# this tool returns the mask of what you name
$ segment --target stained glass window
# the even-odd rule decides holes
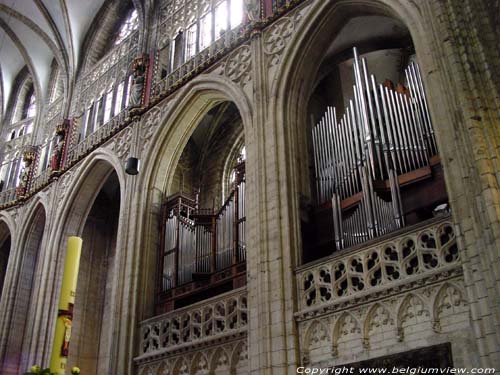
[[[36,100],[35,95],[33,92],[29,98],[29,103],[27,107],[26,114],[26,116],[27,118],[34,117],[36,113]]]
[[[115,46],[119,44],[129,36],[133,31],[137,29],[139,24],[138,19],[138,15],[136,10],[134,10],[130,15],[128,19],[125,21],[120,30],[120,32],[115,42]]]

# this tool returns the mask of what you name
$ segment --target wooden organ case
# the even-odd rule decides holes
[[[233,187],[221,208],[199,208],[198,195],[193,196],[183,193],[177,193],[167,198],[163,206],[160,259],[158,264],[160,268],[156,306],[156,314],[161,314],[240,287],[246,285],[245,190],[245,162],[241,161],[235,166]]]
[[[328,107],[323,116],[312,129],[312,135],[316,197],[316,206],[309,211],[307,223],[303,222],[304,263],[330,255],[334,251],[356,246],[404,227],[448,212],[447,197],[441,164],[420,71],[417,63],[411,63],[405,70],[406,86],[399,84],[395,90],[391,82],[386,80],[383,84],[377,83],[375,76],[369,74],[366,59],[359,57],[355,47],[353,53],[354,97],[348,103],[342,116],[338,116],[335,107]]]

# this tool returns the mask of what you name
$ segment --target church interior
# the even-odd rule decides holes
[[[81,374],[194,375],[285,375],[343,368],[357,374],[368,368],[436,370],[464,369],[478,373],[494,373],[500,366],[500,77],[500,0],[84,0],[0,0],[0,375],[25,374],[34,364],[63,375],[78,367]],[[74,237],[81,239],[76,258],[70,255]]]

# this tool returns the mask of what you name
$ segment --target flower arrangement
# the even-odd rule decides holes
[[[34,365],[30,368],[29,372],[24,373],[23,375],[57,375],[56,373],[52,373],[49,368],[43,369],[38,365]],[[80,369],[76,366],[71,369],[71,373],[72,375],[76,375],[80,374]]]

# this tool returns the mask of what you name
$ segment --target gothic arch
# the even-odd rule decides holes
[[[69,179],[73,187],[66,193],[62,202],[57,211],[57,225],[63,228],[68,235],[76,235],[80,234],[89,210],[89,202],[93,202],[99,191],[109,175],[114,171],[117,173],[122,193],[122,198],[124,198],[123,191],[125,187],[125,174],[120,160],[110,151],[104,148],[100,148],[86,158],[80,166],[71,170],[61,177],[61,180],[65,179]]]
[[[363,341],[365,346],[369,347],[370,341],[370,332],[372,327],[372,323],[379,313],[384,314],[383,319],[380,323],[375,323],[378,324],[387,325],[391,326],[394,325],[394,318],[389,309],[383,304],[378,302],[370,306],[365,316],[363,327]]]
[[[18,116],[17,114],[21,111],[25,101],[26,97],[31,86],[35,90],[35,94],[37,98],[37,106],[39,102],[35,87],[35,82],[27,66],[24,66],[19,72],[16,77],[13,84],[9,98],[7,98],[8,100],[6,112],[7,117],[4,123],[8,125],[12,124],[21,120],[21,114]]]
[[[309,349],[311,342],[314,338],[314,336],[318,328],[326,336],[329,341],[333,341],[331,336],[330,331],[323,321],[319,320],[313,320],[309,325],[306,331],[304,341],[304,349],[309,350]]]
[[[362,327],[359,321],[352,313],[345,311],[337,318],[335,322],[333,327],[332,340],[332,352],[333,356],[339,355],[338,350],[339,343],[339,339],[344,336],[348,336],[350,334],[357,334],[361,335],[362,333],[361,331]],[[352,327],[350,327],[350,332],[346,332],[344,335],[343,328],[344,324],[347,318],[351,319]]]
[[[201,375],[206,374],[209,370],[210,364],[208,359],[205,353],[201,351],[198,351],[193,357],[191,361],[190,372],[188,372],[192,375]]]
[[[246,341],[240,341],[234,348],[231,354],[230,355],[230,374],[232,375],[236,375],[237,373],[238,368],[243,360],[247,360],[248,357],[247,348],[248,350]]]
[[[119,1],[107,0],[103,4],[92,22],[84,38],[82,51],[84,55],[80,56],[80,67],[77,71],[79,76],[90,69],[109,51],[109,44],[112,39],[113,41],[125,18],[131,9],[136,9],[138,13],[139,27],[139,33],[144,33],[143,22],[144,18],[143,7],[140,1],[136,0]]]
[[[55,193],[58,197],[54,209],[54,221],[48,248],[49,265],[45,271],[48,275],[45,279],[44,289],[49,290],[54,289],[59,290],[67,238],[73,235],[81,236],[89,213],[98,194],[110,175],[115,171],[120,188],[120,201],[124,202],[125,177],[120,161],[111,151],[101,148],[84,160],[81,165],[67,172],[60,179]],[[41,331],[41,327],[35,326],[34,331],[38,337],[33,337],[33,345],[44,345],[47,349],[45,353],[36,353],[37,357],[30,360],[34,363],[45,363],[50,355],[50,350],[52,343],[52,337],[40,337],[37,332]],[[117,257],[114,263],[114,283],[111,287],[116,287],[115,283],[120,283],[122,279],[124,257],[119,255],[119,250],[124,247],[123,236],[118,236],[116,245]],[[123,218],[124,206],[120,203],[120,211],[118,215],[118,231],[124,230],[125,222]],[[36,323],[39,325],[48,324],[48,332],[54,332],[53,327],[55,322],[50,319],[46,318]],[[50,306],[57,307],[57,293],[53,293]],[[53,311],[47,311],[43,313],[48,316],[53,316]],[[112,314],[116,314],[116,310]]]
[[[37,112],[35,116],[34,123],[37,124],[37,119],[39,119],[41,111],[40,112],[41,105],[42,91],[40,81],[37,77],[33,62],[28,52],[18,37],[8,25],[0,18],[0,26],[11,39],[18,49],[23,58],[27,65],[23,68],[32,76],[33,82],[34,92],[36,96],[36,100]],[[7,104],[7,109],[14,106],[10,103],[15,103],[17,96],[13,95],[13,90],[10,91],[9,98],[3,99],[8,101]],[[6,117],[10,121],[12,118],[12,108],[10,112],[6,111]],[[16,78],[14,85],[16,84],[17,80]]]
[[[34,322],[33,318],[36,313],[36,293],[40,284],[41,260],[45,258],[40,253],[44,250],[43,242],[46,238],[46,226],[47,220],[45,206],[37,198],[25,213],[25,225],[21,228],[20,237],[17,248],[19,249],[14,259],[15,263],[14,267],[16,271],[10,286],[11,292],[16,294],[16,302],[9,307],[6,319],[10,325],[18,328],[9,332],[7,339],[7,346],[2,365],[2,369],[6,374],[17,373],[28,366],[28,360],[29,346],[31,342],[32,328]]]
[[[8,261],[12,262],[13,235],[13,231],[14,223],[11,217],[4,210],[0,214],[0,247],[2,248],[2,252],[7,252],[2,254],[3,258],[2,262],[2,268],[0,268],[0,277],[2,278],[0,281],[0,311],[3,311],[3,307],[8,299],[8,297],[4,297],[7,293],[8,287],[7,283]],[[3,248],[4,242],[10,239],[10,243],[9,250]],[[0,332],[2,332],[2,327],[0,324]],[[2,323],[6,321],[5,318]]]
[[[186,360],[183,356],[179,356],[173,368],[173,373],[177,375],[186,375],[190,374],[190,366],[189,368],[188,363]]]
[[[308,192],[310,177],[306,158],[296,158],[295,155],[307,155],[307,143],[300,140],[305,131],[305,126],[309,120],[307,116],[307,102],[313,91],[313,82],[327,47],[331,42],[331,36],[341,31],[348,19],[358,15],[384,15],[401,21],[409,29],[423,71],[433,71],[433,81],[424,76],[425,84],[436,97],[444,96],[446,91],[442,83],[446,81],[443,73],[435,66],[439,61],[432,59],[435,45],[424,15],[415,3],[402,3],[392,0],[367,1],[363,0],[343,0],[336,2],[317,2],[306,11],[286,49],[277,73],[274,86],[270,88],[269,113],[275,113],[274,124],[287,124],[281,133],[283,138],[281,142],[288,152],[278,151],[280,165],[285,169],[283,173],[290,177],[290,190],[281,192],[283,196],[290,195],[290,213],[282,216],[290,218],[292,252],[296,252],[296,259],[300,259],[300,252],[302,248],[298,195],[291,196],[291,191]],[[441,105],[431,104],[433,115],[441,118],[440,124],[443,128],[452,124],[451,117],[453,112],[448,105],[439,101]],[[448,144],[443,146],[440,141],[440,146],[446,147],[451,154],[457,150]],[[436,130],[436,133],[444,133],[446,129]]]
[[[405,297],[401,302],[397,308],[396,323],[398,337],[400,342],[404,340],[404,328],[403,326],[407,318],[411,318],[415,317],[413,313],[408,313],[409,308],[412,306],[412,302],[420,303],[422,309],[416,312],[418,317],[423,314],[429,317],[429,322],[431,318],[427,302],[421,297],[414,293],[408,293]]]
[[[161,129],[150,147],[150,152],[146,155],[144,164],[148,166],[145,172],[144,186],[153,186],[164,191],[171,180],[174,167],[179,159],[187,141],[205,114],[216,105],[225,101],[234,102],[241,116],[246,137],[250,134],[252,119],[252,110],[251,105],[243,91],[228,79],[212,75],[206,75],[195,78],[184,87],[180,95],[167,105],[169,109],[161,116],[151,116],[158,122]],[[158,172],[167,170],[171,172],[166,177]]]
[[[169,362],[170,361],[165,360],[160,363],[157,374],[160,375],[167,375],[171,374],[171,366]]]
[[[432,310],[431,314],[433,327],[434,331],[441,332],[441,311],[443,307],[450,308],[455,308],[461,306],[467,307],[466,293],[462,288],[455,284],[449,282],[445,282],[447,283],[442,284],[432,300]]]
[[[211,356],[210,361],[210,374],[216,374],[215,372],[220,364],[222,367],[229,371],[231,363],[230,358],[230,357],[226,351],[223,347],[218,347],[213,353]]]
[[[141,279],[142,285],[141,290],[155,291],[155,278],[157,258],[156,253],[158,239],[151,233],[156,233],[163,193],[172,182],[175,172],[175,168],[190,137],[204,116],[212,108],[223,101],[230,101],[234,103],[238,110],[241,117],[246,138],[251,137],[252,109],[248,99],[240,88],[227,79],[213,75],[203,75],[194,79],[185,86],[180,94],[172,102],[167,104],[167,111],[154,110],[145,115],[144,121],[150,126],[156,123],[159,129],[151,138],[151,144],[147,146],[148,152],[142,156],[141,164],[146,166],[140,184],[139,190],[146,192],[141,200],[144,205],[139,211],[145,213],[144,224],[144,233],[139,234],[148,240],[143,241],[144,253],[151,255],[147,258],[143,256],[139,262],[138,267],[143,275]],[[143,314],[148,315],[152,310],[154,293],[143,293],[142,305],[144,309]],[[253,171],[251,160],[253,154],[252,149],[247,148],[247,157],[250,161],[246,172],[249,180]]]
[[[9,211],[2,210],[0,213],[0,241],[4,240],[8,234],[9,235],[11,236],[12,240],[16,239],[16,241],[18,236],[18,232],[16,229],[15,219],[14,219]]]

